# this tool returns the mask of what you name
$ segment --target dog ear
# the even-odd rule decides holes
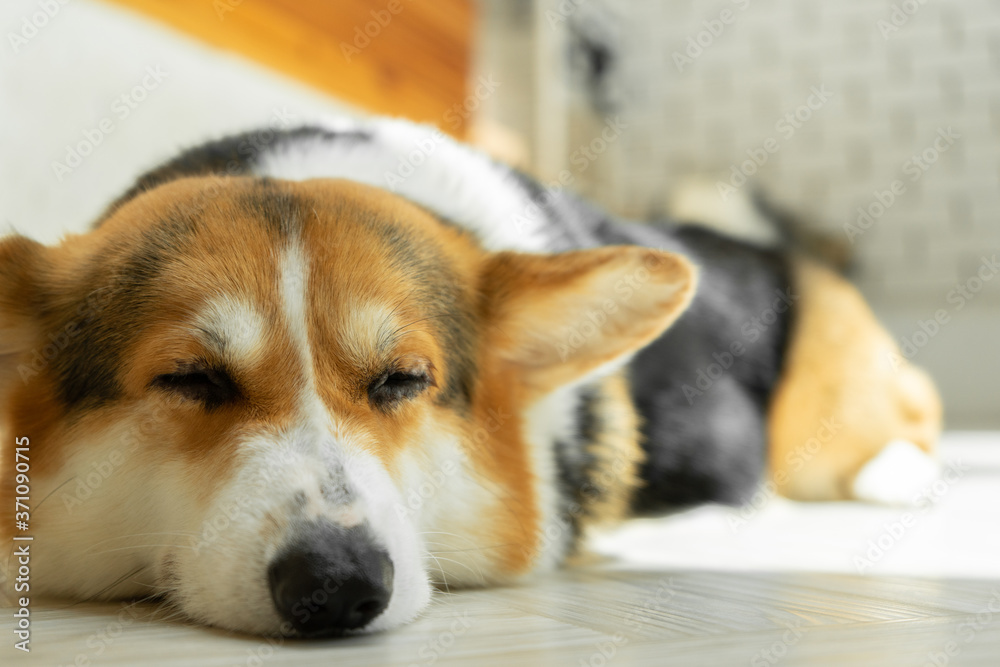
[[[491,256],[482,281],[492,346],[505,362],[517,365],[528,385],[543,392],[565,385],[612,363],[623,360],[657,338],[684,311],[694,294],[698,271],[688,260],[678,255],[649,248],[633,246],[612,246],[552,255],[540,255],[504,252]]]
[[[0,240],[0,362],[28,349],[32,343],[35,321],[38,316],[37,310],[39,276],[45,247],[36,242],[21,236],[11,236]]]

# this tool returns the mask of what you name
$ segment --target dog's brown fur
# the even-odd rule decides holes
[[[543,475],[530,412],[556,391],[583,381],[594,382],[592,438],[585,453],[595,461],[570,510],[581,528],[626,516],[642,457],[636,411],[620,363],[658,337],[684,312],[695,292],[698,270],[678,254],[637,246],[609,246],[551,255],[485,250],[470,233],[387,191],[342,180],[281,181],[238,177],[194,177],[170,181],[122,203],[93,231],[50,249],[18,237],[0,241],[0,437],[31,436],[32,493],[39,499],[59,488],[121,426],[141,424],[148,435],[125,447],[131,479],[177,469],[178,507],[211,507],[247,462],[241,447],[251,435],[287,433],[320,414],[336,425],[338,444],[376,458],[403,496],[433,466],[432,446],[452,442],[474,484],[436,544],[460,566],[447,574],[455,584],[511,581],[544,563],[552,505],[541,502],[554,482]],[[928,379],[904,361],[855,290],[833,273],[804,260],[796,263],[793,282],[802,295],[781,380],[769,409],[770,469],[781,493],[799,499],[848,498],[853,477],[892,439],[910,440],[930,454],[940,425],[940,404]],[[126,594],[176,578],[178,552],[147,555],[150,581],[105,589],[83,573],[65,573],[65,557],[82,568],[107,566],[56,501],[31,516],[36,539],[35,591],[77,597]],[[234,400],[210,408],[165,392],[156,380],[192,358],[227,370],[241,390]],[[220,295],[252,305],[262,319],[241,357],[200,329],[198,318]],[[368,393],[378,374],[406,371],[427,376],[427,390],[389,410],[373,404]],[[301,252],[303,315],[294,322],[283,309],[286,252]],[[7,455],[0,466],[0,538],[9,539],[13,520],[14,478]],[[274,549],[294,522],[277,519],[270,508],[257,528],[256,541]],[[562,343],[566,326],[595,310],[606,319],[569,351]],[[188,595],[199,604],[189,614],[207,623],[230,623],[204,596]],[[64,337],[68,346],[39,368],[30,366],[36,352]],[[273,609],[233,627],[273,632]],[[616,284],[641,272],[645,278],[627,299],[616,300]],[[123,474],[98,491],[115,513],[123,503],[112,495]],[[794,462],[804,446],[819,437],[824,442],[801,466]],[[314,390],[313,412],[304,409],[300,393]],[[838,425],[826,439],[820,431],[825,420]],[[197,530],[197,520],[184,516],[184,530]],[[94,380],[84,391],[72,389],[79,380]],[[107,580],[121,573],[108,565]]]
[[[769,415],[769,459],[771,476],[781,494],[800,500],[832,500],[852,498],[851,486],[858,472],[891,441],[899,439],[911,442],[932,455],[941,427],[941,405],[933,384],[921,370],[910,364],[878,322],[857,290],[834,272],[811,260],[800,258],[794,262],[794,280],[801,297],[782,376],[772,400]]]

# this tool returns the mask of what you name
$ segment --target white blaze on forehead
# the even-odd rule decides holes
[[[286,327],[293,345],[298,350],[305,380],[305,386],[289,389],[298,395],[302,421],[319,432],[336,434],[338,429],[326,408],[319,395],[316,381],[313,356],[310,343],[308,310],[309,264],[304,250],[297,240],[282,250],[280,285],[282,305]]]
[[[222,345],[221,351],[234,362],[251,364],[260,359],[263,352],[263,343],[266,339],[264,318],[252,304],[244,299],[230,295],[223,295],[212,300],[198,315],[194,325],[209,338],[208,344]]]
[[[309,284],[309,262],[304,250],[297,240],[282,250],[281,261],[280,290],[285,323],[292,343],[298,351],[306,383],[301,387],[288,388],[297,394],[302,423],[315,432],[338,438],[341,434],[340,426],[327,409],[319,395],[316,379],[313,354],[310,343],[308,302]]]
[[[299,244],[294,242],[283,250],[281,261],[281,295],[287,328],[294,344],[299,349],[304,371],[309,382],[309,389],[315,394],[315,380],[313,366],[313,359],[309,341],[308,326],[308,313],[306,296],[308,287],[308,264],[303,250]]]

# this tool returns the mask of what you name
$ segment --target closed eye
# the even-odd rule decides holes
[[[368,394],[370,402],[377,407],[385,409],[391,408],[406,400],[412,399],[434,384],[433,380],[428,373],[421,371],[416,372],[394,371],[385,373],[372,381],[368,388]]]
[[[239,393],[236,384],[226,371],[194,364],[183,364],[179,370],[173,373],[159,375],[152,381],[151,386],[168,391],[183,398],[200,402],[210,409],[231,401],[237,397]]]

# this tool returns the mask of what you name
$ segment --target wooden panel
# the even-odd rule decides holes
[[[214,46],[233,51],[372,112],[405,117],[434,124],[457,137],[465,136],[466,119],[447,112],[465,99],[470,69],[474,14],[472,0],[210,0],[107,0],[153,17]]]

